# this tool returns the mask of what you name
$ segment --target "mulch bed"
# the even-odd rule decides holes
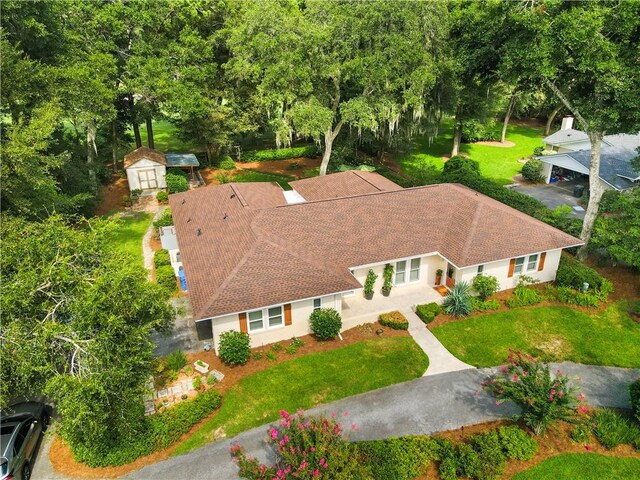
[[[95,216],[101,216],[113,211],[123,209],[122,199],[130,193],[127,179],[114,175],[109,183],[101,187],[99,194],[100,199],[100,203],[95,211]]]
[[[630,445],[621,445],[612,450],[608,450],[602,446],[593,437],[588,449],[584,444],[576,444],[571,440],[570,435],[573,425],[562,422],[550,428],[545,436],[537,438],[538,444],[538,453],[529,461],[507,460],[505,473],[501,478],[508,479],[520,472],[526,470],[551,457],[564,453],[583,453],[590,452],[619,457],[631,457],[640,458],[640,452],[635,451]],[[437,436],[451,439],[456,442],[465,440],[472,435],[504,426],[517,424],[511,421],[494,421],[466,427],[437,434]],[[422,480],[435,479],[439,478],[436,465],[432,463],[425,474],[416,480]],[[527,429],[524,425],[520,424],[520,428]]]
[[[233,176],[244,171],[255,171],[280,175],[284,175],[298,179],[302,178],[307,170],[319,167],[321,163],[321,157],[313,158],[300,157],[292,159],[255,162],[236,162],[238,168],[231,170],[225,170],[214,168],[204,168],[199,171],[204,180],[207,185],[216,185],[221,183],[216,177],[220,174],[224,174]],[[295,168],[291,167],[295,164]]]
[[[258,360],[250,359],[246,365],[242,366],[230,367],[223,364],[213,351],[187,354],[188,364],[192,364],[197,360],[201,360],[209,364],[210,371],[215,369],[225,374],[225,378],[214,387],[224,394],[232,386],[243,378],[278,364],[309,354],[337,349],[366,340],[375,340],[379,338],[400,337],[406,337],[410,334],[405,330],[395,330],[385,327],[376,322],[355,327],[342,333],[343,340],[336,339],[328,341],[319,341],[311,335],[299,337],[305,344],[294,354],[289,354],[283,349],[276,353],[277,357],[276,361],[270,361],[265,358]],[[181,442],[185,440],[194,432],[218,413],[215,411],[195,426],[177,442],[169,448],[138,459],[131,463],[116,467],[91,468],[75,460],[68,445],[57,436],[53,440],[49,454],[49,458],[55,470],[60,473],[71,477],[96,479],[101,478],[117,478],[168,458]],[[264,350],[265,354],[270,349],[271,345],[252,349],[252,352]],[[379,329],[383,329],[383,334],[379,337],[375,332]],[[290,341],[281,341],[283,347],[289,346]]]

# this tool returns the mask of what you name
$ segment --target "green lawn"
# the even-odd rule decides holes
[[[640,479],[640,458],[623,458],[591,453],[563,454],[548,459],[530,469],[515,475],[511,480],[635,480]]]
[[[232,182],[275,182],[281,185],[284,190],[290,190],[292,189],[288,182],[292,181],[295,178],[288,176],[249,170],[246,170],[232,177]]]
[[[462,144],[460,150],[471,158],[479,162],[482,175],[504,184],[512,184],[512,177],[520,172],[522,165],[517,160],[532,155],[534,147],[542,146],[543,130],[526,126],[509,125],[507,133],[507,140],[515,143],[514,147],[500,147],[472,144]],[[416,139],[410,152],[397,159],[403,169],[409,173],[416,168],[426,165],[433,165],[440,171],[444,164],[442,157],[450,154],[452,145],[453,124],[450,120],[442,122],[439,135],[430,145],[427,137],[420,137]]]
[[[117,227],[114,231],[110,239],[111,248],[116,251],[122,252],[131,258],[131,261],[143,266],[142,247],[142,239],[153,217],[152,213],[138,212],[136,213],[131,213],[120,216],[117,221]]]
[[[521,308],[461,320],[436,327],[433,332],[449,351],[463,361],[476,366],[485,367],[503,364],[510,348],[522,350],[547,361],[569,360],[580,363],[635,368],[640,367],[640,324],[635,323],[626,311],[627,305],[624,301],[608,306],[604,313],[586,313],[567,307],[543,307]]]
[[[214,432],[221,428],[228,437],[275,420],[279,417],[279,410],[295,411],[300,408],[305,409],[318,405],[419,377],[428,368],[428,358],[412,339],[407,337],[398,337],[364,341],[338,349],[304,356],[272,367],[244,378],[226,392],[223,398],[223,404],[219,412],[191,437],[179,446],[175,453],[180,454],[199,447],[214,440]],[[279,356],[288,354],[279,351]]]
[[[189,141],[185,141],[180,138],[179,133],[175,126],[167,120],[161,120],[157,121],[153,121],[154,147],[163,152],[174,152],[178,153],[193,152],[200,152],[204,150],[201,146]],[[143,145],[147,146],[147,133],[145,124],[140,124],[140,132]],[[133,138],[133,131],[131,128],[128,133]],[[132,149],[135,149],[135,142],[132,142]]]

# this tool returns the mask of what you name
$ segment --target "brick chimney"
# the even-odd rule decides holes
[[[573,125],[574,117],[569,116],[562,118],[561,129],[562,130],[568,130],[572,129]]]

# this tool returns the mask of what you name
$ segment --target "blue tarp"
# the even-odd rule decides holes
[[[182,291],[186,291],[187,289],[186,278],[184,270],[182,267],[180,267],[178,273],[180,284]]]
[[[167,162],[167,167],[199,167],[199,162],[194,154],[188,153],[166,153],[165,155]]]

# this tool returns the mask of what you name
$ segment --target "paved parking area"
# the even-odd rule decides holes
[[[585,180],[575,180],[573,181],[561,182],[557,183],[529,185],[519,184],[512,188],[515,190],[539,200],[551,209],[555,209],[559,205],[568,205],[573,208],[576,207],[582,208],[578,203],[579,199],[573,196],[573,190],[576,184],[581,184],[586,186]],[[584,219],[585,214],[584,210],[578,210],[574,209],[571,216],[575,218]]]

